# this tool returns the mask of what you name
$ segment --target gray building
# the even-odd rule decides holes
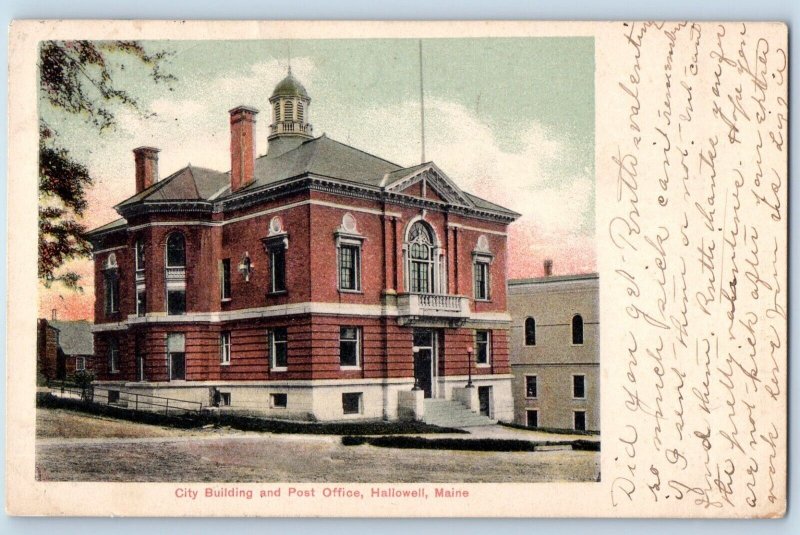
[[[600,431],[599,368],[599,298],[597,273],[565,276],[546,276],[541,278],[508,280],[508,308],[513,320],[510,338],[510,363],[513,376],[512,390],[515,408],[515,423],[532,427],[552,429]],[[545,265],[548,272],[551,265]]]

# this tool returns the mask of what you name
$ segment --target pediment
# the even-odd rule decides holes
[[[428,163],[416,167],[400,170],[384,177],[384,187],[387,192],[393,192],[450,204],[468,207],[475,206],[472,202],[455,184],[452,180],[448,177],[433,163]]]

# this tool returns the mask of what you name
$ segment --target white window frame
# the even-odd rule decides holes
[[[490,259],[485,257],[477,256],[473,264],[473,296],[476,301],[491,301],[491,271],[490,267],[491,263]],[[481,269],[485,270],[485,275],[483,281],[483,290],[484,296],[479,298],[478,291],[477,278]]]
[[[350,416],[352,415],[363,414],[364,406],[364,397],[363,392],[342,392],[342,410],[344,416]],[[358,408],[356,412],[344,412],[344,395],[358,395]]]
[[[267,332],[269,347],[270,371],[287,371],[288,367],[288,330],[284,327],[276,327],[274,328],[270,328]],[[279,329],[283,329],[287,333],[285,341],[279,342],[285,345],[286,350],[287,362],[287,366],[276,366],[276,358],[277,354],[276,349],[275,332]]]
[[[230,258],[225,258],[220,260],[220,298],[222,302],[227,302],[232,300],[232,283],[231,260]],[[226,295],[226,284],[227,282],[228,291]],[[227,264],[227,272],[226,269],[226,262]]]
[[[536,408],[534,409],[525,409],[525,426],[532,429],[538,429],[540,426],[540,409]],[[529,420],[531,412],[536,413],[536,420],[537,418],[536,426],[530,426]],[[574,426],[574,419],[573,424]]]
[[[111,339],[109,342],[109,373],[114,374],[119,373],[119,342],[115,339]]]
[[[135,297],[136,301],[136,315],[141,317],[146,315],[146,289],[143,287],[136,287],[136,293]],[[143,304],[140,300],[139,297],[142,293],[144,294],[145,301]]]
[[[585,431],[588,429],[587,412],[585,409],[581,409],[577,410],[573,410],[573,430],[578,431]],[[580,430],[577,428],[576,421],[576,417],[578,413],[583,413],[584,417],[584,429]]]
[[[572,399],[587,399],[587,387],[586,374],[571,374],[571,383]],[[575,396],[575,377],[583,377],[583,396],[581,397]]]
[[[137,239],[134,244],[134,249],[135,271],[138,272],[143,272],[145,268],[146,262],[145,256],[144,243],[141,239]]]
[[[222,331],[220,334],[220,365],[226,366],[230,365],[231,361],[231,331]]]
[[[349,240],[341,239],[337,248],[337,287],[340,292],[362,293],[362,271],[361,267],[362,261],[362,243],[358,240]],[[350,248],[354,250],[354,256],[355,288],[344,288],[342,285],[342,263],[343,259],[342,250],[345,248]]]
[[[479,329],[475,331],[474,337],[475,341],[475,363],[476,367],[490,367],[492,362],[492,330]],[[478,350],[479,341],[478,340],[478,333],[487,333],[486,348],[486,362],[478,362],[478,357],[480,353]]]
[[[85,371],[86,369],[86,357],[81,356],[77,356],[76,359],[75,368],[76,372],[79,371]]]
[[[284,392],[278,392],[276,393],[270,393],[270,408],[277,409],[288,409],[288,393]],[[276,404],[275,399],[276,401],[276,396],[285,396],[286,401],[284,405],[280,405]]]
[[[178,231],[173,231],[168,234],[164,243],[164,256],[165,260],[164,264],[165,268],[186,268],[188,263],[187,254],[187,243],[186,236],[182,232]],[[179,235],[183,240],[183,252],[184,260],[183,265],[174,265],[170,264],[169,255],[169,243],[171,238],[176,235]]]
[[[527,374],[524,376],[525,380],[524,388],[525,390],[525,399],[538,399],[538,392],[539,388],[538,379],[538,374]],[[528,396],[528,378],[533,378],[535,382],[536,386],[536,396]]]
[[[344,326],[340,326],[339,341],[340,370],[354,370],[361,369],[361,363],[362,359],[361,355],[362,343],[362,327],[346,325],[348,326]],[[348,364],[342,364],[341,359],[342,358],[341,351],[342,342],[349,343],[353,343],[352,339],[342,339],[342,333],[344,329],[354,329],[356,333],[355,346],[356,363],[354,365]]]

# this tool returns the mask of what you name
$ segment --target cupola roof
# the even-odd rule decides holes
[[[276,85],[271,98],[282,96],[285,97],[300,97],[305,99],[309,98],[307,91],[301,83],[292,75],[290,70],[287,76]]]

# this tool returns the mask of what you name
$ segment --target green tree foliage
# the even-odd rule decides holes
[[[55,111],[80,118],[95,128],[98,134],[116,125],[114,109],[124,107],[144,114],[142,106],[129,89],[115,79],[115,74],[134,64],[144,67],[151,83],[171,82],[175,77],[163,71],[163,63],[169,53],[162,51],[151,53],[138,41],[45,41],[40,46],[39,66],[40,78],[40,106],[48,106]],[[39,255],[38,276],[46,286],[59,281],[69,288],[79,290],[79,277],[76,273],[60,269],[69,260],[88,256],[90,252],[89,244],[84,237],[85,227],[80,221],[87,207],[86,192],[93,182],[87,167],[79,161],[60,143],[59,132],[39,115]]]

